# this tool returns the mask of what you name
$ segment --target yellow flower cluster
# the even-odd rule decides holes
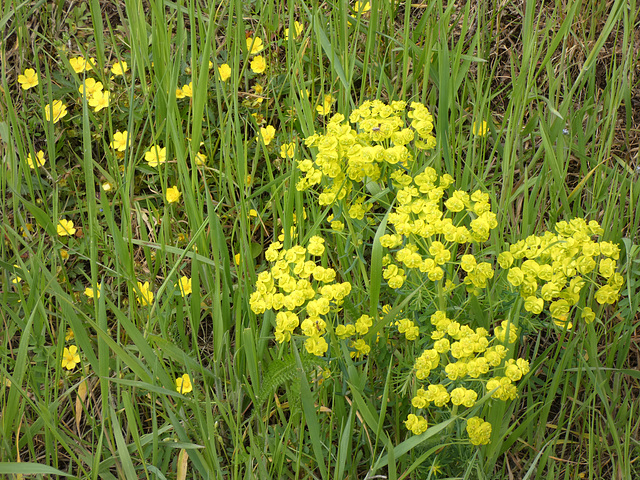
[[[259,273],[255,289],[250,298],[250,307],[254,313],[261,314],[268,310],[276,310],[276,319],[275,338],[279,343],[288,342],[298,326],[306,338],[305,347],[308,352],[321,357],[329,348],[324,336],[327,330],[326,316],[330,313],[340,311],[344,298],[351,292],[351,284],[347,282],[337,283],[335,270],[324,267],[310,257],[321,257],[325,252],[324,239],[318,235],[310,238],[307,248],[297,245],[285,250],[280,241],[272,243],[265,253],[265,257],[272,265],[270,270]],[[359,332],[366,327],[362,323]],[[305,317],[300,323],[301,316]]]
[[[508,269],[507,279],[519,292],[524,301],[525,310],[537,315],[541,313],[547,304],[552,318],[560,324],[567,325],[573,307],[579,303],[583,289],[588,283],[599,286],[594,297],[599,304],[613,304],[618,300],[624,280],[621,274],[616,271],[620,250],[618,246],[610,242],[592,240],[594,236],[603,234],[603,230],[595,220],[587,223],[584,219],[576,218],[568,222],[564,221],[558,222],[555,227],[556,233],[548,231],[540,236],[530,236],[510,246],[508,251],[498,254],[498,262],[503,269]],[[588,324],[595,319],[595,313],[586,306],[582,311],[582,317]]]
[[[467,420],[467,425],[466,429],[469,436],[470,440],[473,445],[484,445],[489,443],[492,429],[490,423],[485,421],[478,417],[472,417]]]
[[[320,184],[324,181],[326,185],[318,198],[320,205],[330,205],[348,196],[353,189],[353,184],[362,182],[367,178],[372,181],[386,183],[391,172],[411,168],[414,158],[407,145],[411,143],[419,149],[432,149],[435,145],[435,138],[432,134],[433,126],[433,118],[424,105],[415,102],[410,105],[411,111],[406,112],[406,102],[396,101],[389,105],[377,100],[365,102],[357,109],[352,112],[347,123],[343,114],[335,114],[328,122],[325,135],[313,134],[305,139],[306,146],[318,149],[315,161],[308,159],[298,162],[298,168],[304,174],[295,187],[301,191]]]
[[[396,206],[389,216],[388,224],[394,227],[395,233],[384,234],[379,240],[384,248],[395,249],[403,245],[392,257],[388,257],[383,275],[391,288],[400,288],[406,279],[405,269],[418,269],[432,281],[442,280],[445,274],[444,265],[453,261],[448,244],[482,243],[488,240],[491,230],[497,227],[496,215],[491,210],[488,194],[480,191],[475,191],[471,194],[458,190],[454,191],[444,203],[444,210],[441,205],[446,191],[453,183],[453,178],[447,174],[439,176],[433,168],[428,167],[413,177],[401,172],[392,174],[392,181],[400,187],[396,197]],[[489,262],[478,262],[472,254],[465,254],[459,259],[460,269],[465,272],[464,282],[468,290],[486,287],[487,281],[494,276],[493,268]],[[424,239],[427,246],[423,256],[419,251],[418,245],[425,245]],[[468,220],[468,227],[462,223]],[[459,217],[464,210],[464,217]],[[397,264],[391,262],[393,258]]]
[[[487,392],[493,392],[491,397],[502,400],[514,399],[517,395],[516,382],[529,372],[529,363],[524,359],[511,360],[504,361],[508,353],[507,348],[502,344],[491,345],[492,341],[487,330],[483,328],[473,329],[449,318],[444,311],[436,311],[431,317],[431,323],[434,328],[431,337],[433,344],[416,359],[414,366],[418,380],[428,380],[432,370],[440,367],[446,375],[448,384],[429,384],[426,388],[420,387],[412,399],[412,406],[418,409],[425,409],[431,404],[440,408],[448,404],[470,408],[474,406],[478,398],[478,392],[456,384],[466,378],[478,379],[503,366],[504,376],[494,376],[488,379],[482,378]],[[495,340],[504,343],[514,343],[517,338],[517,329],[506,321],[495,329]],[[414,428],[417,424],[407,420],[407,428],[415,433]]]

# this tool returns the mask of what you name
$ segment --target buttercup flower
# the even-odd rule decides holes
[[[72,220],[61,219],[57,227],[57,232],[59,236],[70,236],[76,234],[76,228],[75,228]]]
[[[92,70],[92,68],[95,63],[94,59],[90,58],[87,62],[84,57],[78,56],[80,57],[71,58],[69,61],[71,66],[77,74],[82,72]]]
[[[246,42],[247,48],[252,55],[256,54],[263,50],[264,46],[263,45],[263,41],[258,37],[250,37],[245,40],[247,41]]]
[[[89,106],[93,107],[95,112],[97,112],[109,106],[109,102],[110,92],[96,91],[91,97],[88,102]]]
[[[122,132],[116,131],[113,136],[113,140],[110,144],[110,147],[117,151],[124,152],[128,145],[130,146],[130,141],[128,137],[128,133],[126,130]]]
[[[92,96],[97,92],[103,90],[103,84],[100,82],[92,78],[86,78],[83,83],[83,84],[79,86],[78,90],[81,95],[84,95],[86,87],[86,93],[88,97]]]
[[[483,121],[479,122],[474,121],[472,127],[472,131],[475,136],[485,137],[488,132],[488,126],[486,120],[481,120]]]
[[[140,292],[136,292],[136,295],[138,303],[143,306],[151,305],[153,303],[154,295],[150,289],[149,282],[142,283],[138,281],[137,286]]]
[[[218,68],[219,78],[220,76],[221,81],[225,82],[230,78],[231,74],[231,69],[229,65],[225,63],[225,64],[220,65]]]
[[[323,104],[316,107],[317,112],[321,115],[325,116],[329,114],[331,111],[331,107],[334,101],[334,98],[329,94],[325,95],[324,94],[323,103]]]
[[[120,61],[122,62],[117,62],[112,66],[111,71],[113,74],[118,76],[120,75],[124,75],[128,70],[129,69],[126,61]]]
[[[181,89],[182,97],[178,98],[189,97],[191,98],[193,96],[193,92],[192,83],[194,82],[191,82],[188,84],[183,85]]]
[[[20,84],[22,89],[25,90],[29,89],[38,85],[39,81],[38,76],[34,69],[25,69],[24,74],[18,76],[18,81]]]
[[[74,339],[75,337],[75,335],[72,329],[70,328],[68,328],[66,332],[65,339],[65,341],[69,341]]]
[[[54,124],[58,122],[62,118],[63,118],[68,114],[66,106],[60,100],[56,100],[51,104],[47,104],[45,107],[45,117],[47,121],[53,120]]]
[[[62,367],[68,370],[73,370],[76,366],[76,365],[80,363],[80,357],[77,351],[77,346],[73,345],[67,348],[64,348],[62,362]]]
[[[184,374],[176,379],[176,388],[177,392],[182,393],[188,393],[192,391],[193,387],[190,378],[188,374]]]
[[[166,147],[160,147],[155,145],[150,148],[150,150],[145,153],[145,159],[151,167],[156,167],[160,164],[166,163]]]
[[[371,6],[370,2],[366,1],[356,1],[354,5],[354,11],[357,13],[362,14],[367,12],[371,10]]]
[[[266,69],[266,61],[263,56],[257,55],[259,56],[254,57],[251,62],[250,64],[251,68],[254,73],[259,74],[263,73]]]
[[[181,293],[183,297],[192,293],[192,281],[189,277],[185,276],[182,276],[176,285],[180,290]]]
[[[182,193],[178,190],[177,186],[172,186],[174,187],[167,188],[166,195],[166,199],[169,203],[173,203],[178,202],[179,199]]]
[[[294,29],[295,33],[294,38],[298,38],[301,35],[304,28],[304,25],[300,23],[296,20],[294,23]],[[286,28],[284,32],[284,36],[285,40],[289,40],[289,33],[290,29]]]
[[[94,298],[99,299],[100,297],[101,284],[99,283],[98,283],[96,288],[87,287],[84,292],[85,296],[89,298]]]
[[[46,162],[43,150],[39,150],[35,155],[35,159],[31,157],[31,156],[30,152],[27,157],[27,163],[30,169],[36,169],[36,168],[44,166],[45,162]]]
[[[260,136],[262,139],[265,145],[269,145],[273,139],[276,131],[274,127],[270,125],[269,125],[265,128],[261,127],[260,130]]]

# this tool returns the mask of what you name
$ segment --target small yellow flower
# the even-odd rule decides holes
[[[84,95],[85,89],[86,87],[86,93],[88,97],[92,96],[97,92],[103,90],[103,84],[99,81],[94,80],[96,79],[90,78],[86,78],[83,83],[83,84],[79,86],[78,90],[81,95]]]
[[[241,261],[241,258],[240,253],[236,253],[234,256],[234,260],[236,265],[239,266]]]
[[[63,352],[62,367],[68,370],[73,370],[76,366],[76,365],[80,363],[80,357],[77,351],[77,346],[73,345],[67,348],[65,347]]]
[[[231,74],[231,69],[229,65],[225,63],[225,64],[220,65],[218,68],[219,78],[220,76],[221,81],[225,82],[230,78]]]
[[[87,287],[84,292],[85,296],[92,299],[94,298],[99,299],[100,297],[101,284],[99,282],[96,289],[88,287]]]
[[[124,75],[128,70],[129,69],[126,61],[121,61],[123,62],[117,62],[112,66],[111,71],[114,75]]]
[[[292,158],[294,157],[295,149],[295,144],[293,143],[286,143],[281,146],[280,152],[280,156],[284,159],[288,158]]]
[[[176,98],[179,99],[186,97],[182,89],[178,87],[177,89],[176,87]]]
[[[192,392],[193,388],[191,380],[188,374],[183,374],[182,377],[178,377],[176,380],[176,388],[177,392],[182,393],[187,393]]]
[[[482,120],[483,121],[479,122],[474,121],[472,127],[472,131],[475,136],[485,137],[488,132],[488,125],[486,121]]]
[[[82,72],[92,70],[93,65],[95,64],[95,60],[92,58],[87,62],[84,57],[78,56],[80,57],[71,58],[69,61],[71,66],[77,74]]]
[[[66,332],[65,339],[65,341],[70,341],[74,339],[75,337],[75,335],[72,329],[70,328],[68,328]]]
[[[325,94],[323,100],[323,104],[316,107],[318,114],[325,116],[329,114],[331,112],[331,108],[334,101],[334,98],[329,94]]]
[[[354,6],[354,10],[356,13],[363,14],[371,10],[371,6],[370,2],[366,1],[356,1]]]
[[[200,166],[205,164],[207,158],[205,154],[198,152],[195,157],[194,162],[196,165]]]
[[[250,38],[246,38],[246,42],[247,48],[252,55],[256,54],[263,50],[264,46],[263,45],[263,41],[258,37],[248,37]]]
[[[263,56],[258,55],[252,59],[251,64],[250,62],[251,69],[254,73],[259,74],[263,73],[266,69],[266,61]]]
[[[12,279],[11,283],[12,282],[13,284],[17,284],[21,282],[22,278],[17,275]],[[20,268],[18,265],[14,264],[13,266],[18,269]]]
[[[138,303],[143,306],[151,305],[153,303],[154,295],[150,289],[149,282],[142,283],[138,281],[137,286],[139,290],[136,294]]]
[[[274,127],[270,125],[269,125],[265,128],[261,127],[260,130],[260,135],[265,145],[269,145],[273,139],[276,131]]]
[[[30,169],[35,169],[44,166],[46,160],[45,159],[44,152],[40,149],[35,155],[35,159],[32,158],[30,153],[28,154],[27,159],[27,163]]]
[[[294,24],[294,29],[295,33],[294,38],[298,38],[301,35],[304,28],[304,25],[297,21],[295,21]],[[285,40],[289,40],[289,33],[290,29],[286,28],[284,32],[284,36]]]
[[[69,258],[69,254],[67,250],[63,249],[61,249],[60,252],[59,252],[62,259],[65,260]]]
[[[18,76],[18,81],[20,84],[22,89],[25,90],[29,89],[38,85],[39,81],[38,76],[34,69],[26,69],[23,74]]]
[[[178,202],[181,195],[181,193],[178,189],[177,186],[172,186],[174,187],[167,188],[166,195],[166,199],[169,203],[173,203]]]
[[[182,276],[176,285],[180,290],[181,293],[183,297],[192,293],[192,279],[186,276]]]
[[[150,148],[150,150],[145,153],[145,159],[151,167],[156,167],[160,164],[166,163],[166,147],[160,147],[155,145]]]
[[[57,232],[59,236],[70,236],[76,234],[76,228],[75,228],[72,220],[61,219],[57,227]]]
[[[47,104],[45,107],[45,117],[48,122],[52,119],[54,124],[67,115],[67,109],[65,105],[60,100],[56,100],[51,104]]]
[[[106,181],[103,184],[102,182],[101,188],[106,192],[111,191],[113,187],[111,183]]]
[[[258,212],[254,209],[250,209],[249,214],[249,218],[257,218],[258,214]]]
[[[183,85],[181,89],[183,97],[192,97],[193,95],[192,82],[191,82],[187,85]]]
[[[95,112],[97,112],[109,106],[109,102],[110,92],[96,91],[91,97],[88,101],[89,106],[93,107]]]
[[[124,152],[129,145],[130,147],[130,140],[128,137],[128,133],[126,130],[122,132],[116,131],[113,136],[113,140],[110,144],[110,147],[117,151]]]

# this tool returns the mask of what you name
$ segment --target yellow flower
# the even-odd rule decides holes
[[[248,37],[250,38],[246,38],[246,42],[247,48],[252,55],[253,55],[263,50],[264,46],[263,45],[263,41],[258,37]]]
[[[80,363],[80,357],[77,351],[77,346],[73,345],[67,348],[65,347],[63,352],[62,367],[68,370],[73,370],[76,365]]]
[[[230,78],[231,74],[231,69],[229,65],[225,63],[226,64],[223,64],[218,67],[218,71],[221,81],[225,82]]]
[[[136,294],[138,303],[143,306],[151,305],[153,303],[154,295],[149,286],[149,282],[142,283],[138,281],[137,286],[139,290]]]
[[[101,284],[99,282],[94,290],[94,288],[87,287],[84,292],[85,296],[89,298],[94,298],[99,299],[100,297]]]
[[[186,97],[182,89],[178,87],[177,89],[176,87],[176,98],[179,99]]]
[[[205,164],[207,159],[206,155],[200,152],[198,152],[195,157],[194,162],[197,166],[200,166]]]
[[[51,104],[47,104],[45,107],[45,117],[48,122],[52,119],[54,124],[58,122],[62,118],[66,116],[68,112],[66,106],[60,100],[56,100]]]
[[[235,264],[239,266],[241,261],[241,258],[240,253],[236,253],[234,256],[234,258]]]
[[[61,219],[57,227],[57,232],[59,236],[70,236],[75,234],[76,230],[74,227],[73,221],[64,219]]]
[[[474,121],[472,127],[472,131],[474,135],[482,137],[486,136],[488,132],[488,126],[486,120],[481,120],[483,121],[479,122]]]
[[[181,90],[183,97],[177,97],[179,98],[188,97],[192,97],[193,95],[192,82],[190,82],[187,86],[186,84],[182,86]]]
[[[128,66],[126,61],[121,61],[123,62],[117,62],[112,66],[111,71],[114,75],[124,75],[128,70]]]
[[[28,154],[27,159],[27,163],[30,169],[36,169],[36,168],[44,166],[45,162],[44,152],[41,150],[36,153],[35,158],[35,159],[32,158],[30,153]]]
[[[273,139],[276,131],[274,127],[270,125],[269,125],[265,128],[261,127],[260,130],[260,135],[265,145],[269,145]]]
[[[145,153],[145,159],[151,167],[156,167],[160,164],[166,163],[166,147],[159,148],[156,144],[150,148],[150,150]]]
[[[107,192],[112,190],[113,187],[112,184],[106,181],[101,185],[103,191]]]
[[[259,74],[263,73],[266,69],[266,61],[262,56],[258,55],[252,59],[251,64],[250,63],[251,68],[254,73]]]
[[[183,297],[192,293],[192,281],[189,277],[185,276],[182,276],[176,285],[180,290],[181,293]]]
[[[65,339],[65,341],[69,341],[74,339],[75,337],[75,335],[72,329],[70,328],[68,328],[66,332]]]
[[[65,260],[69,258],[69,254],[67,250],[63,249],[60,250],[60,255],[63,260]]]
[[[166,199],[169,203],[173,203],[178,202],[179,199],[181,195],[181,193],[178,189],[176,185],[172,187],[168,188],[166,192]]]
[[[18,76],[18,81],[20,84],[22,89],[25,90],[29,89],[38,85],[39,81],[38,76],[34,69],[26,69],[23,74]]]
[[[97,112],[109,106],[109,102],[110,92],[96,91],[91,97],[88,102],[89,106],[93,107],[95,112]]]
[[[281,146],[280,155],[283,159],[289,158],[293,158],[294,157],[295,149],[295,144],[293,143],[286,143]]]
[[[84,57],[78,56],[80,57],[71,58],[69,61],[71,66],[77,74],[82,72],[92,70],[92,66],[95,64],[95,60],[91,58],[87,62]]]
[[[12,280],[13,285],[14,284],[17,284],[21,282],[22,278],[17,275]],[[18,265],[14,264],[13,266],[18,269],[21,268]]]
[[[128,137],[128,133],[126,130],[122,132],[116,131],[113,136],[113,140],[110,144],[110,147],[117,151],[123,152],[130,145],[130,141]]]
[[[356,13],[363,14],[371,10],[371,6],[370,2],[366,1],[356,1],[354,5],[354,10]]]
[[[304,25],[300,23],[296,20],[294,23],[294,29],[295,33],[294,38],[298,38],[301,35],[304,28]],[[290,29],[286,28],[284,32],[284,36],[285,40],[289,40],[289,33]]]
[[[317,112],[321,115],[325,116],[329,114],[331,111],[331,107],[334,101],[333,96],[329,94],[325,94],[327,95],[324,95],[323,104],[316,107]]]
[[[79,86],[78,90],[81,95],[83,95],[86,87],[86,93],[88,97],[92,96],[97,92],[103,90],[103,84],[100,82],[92,78],[86,78],[83,83],[83,84]]]
[[[176,388],[177,392],[182,393],[188,393],[192,391],[193,387],[190,378],[188,374],[185,374],[181,376],[183,377],[178,377],[176,380]]]

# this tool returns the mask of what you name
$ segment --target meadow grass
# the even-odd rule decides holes
[[[0,116],[1,313],[3,324],[0,357],[0,475],[9,478],[370,478],[587,479],[640,477],[637,326],[640,301],[640,162],[639,10],[635,0],[555,2],[401,2],[378,0],[357,3],[283,0],[62,2],[8,0],[1,5]],[[370,100],[408,102],[396,113],[405,120],[412,101],[425,105],[433,115],[434,149],[411,149],[415,162],[384,165],[383,177],[353,182],[353,194],[329,204],[319,200],[330,179],[308,189],[295,188],[306,175],[299,162],[321,158],[322,145],[306,139],[327,133],[336,112],[346,117]],[[388,274],[394,249],[382,245],[397,223],[399,171],[407,178],[428,170],[454,178],[445,200],[455,191],[485,193],[496,216],[489,239],[451,245],[452,258],[442,264],[451,285],[407,268],[404,286],[393,288]],[[470,407],[438,405],[421,410],[430,427],[416,435],[406,427],[408,415],[416,412],[418,358],[431,344],[431,317],[439,310],[474,329],[485,329],[493,345],[504,344],[506,356],[496,371],[506,372],[508,359],[526,359],[515,400],[497,400],[484,375],[461,383],[478,395]],[[547,301],[537,315],[497,256],[519,242],[576,218],[599,222],[598,249],[616,250],[616,276],[589,274],[570,313],[556,315]],[[253,294],[273,266],[268,247],[281,235],[282,251],[325,239],[316,263],[337,273],[326,285],[349,282],[350,294],[323,315],[329,349],[314,356],[299,329],[289,338],[275,309],[257,309]],[[482,288],[464,281],[463,254],[490,263],[492,276]],[[102,82],[109,104],[99,111],[77,88],[90,78]],[[491,424],[490,439],[471,445],[468,419],[477,416]],[[599,288],[610,277],[624,280],[614,301],[599,302]],[[57,122],[46,120],[45,107],[60,99],[69,112]],[[342,340],[337,327],[357,325],[361,346]],[[31,68],[38,74],[38,85],[22,89],[18,78]],[[397,329],[403,319],[420,332],[416,339]],[[443,367],[433,367],[429,382],[448,381]],[[91,70],[75,69],[77,57],[96,59]],[[457,225],[468,225],[470,217],[448,208]],[[359,203],[370,210],[361,219],[347,212]],[[166,161],[154,163],[154,146],[166,149]],[[432,240],[416,241],[416,250],[427,253]],[[60,220],[72,220],[75,230],[61,230]],[[129,67],[122,75],[112,67],[122,61]],[[593,307],[595,322],[580,316]],[[367,143],[383,125],[370,127]],[[500,342],[501,321],[509,321]],[[33,164],[42,150],[44,165]]]

